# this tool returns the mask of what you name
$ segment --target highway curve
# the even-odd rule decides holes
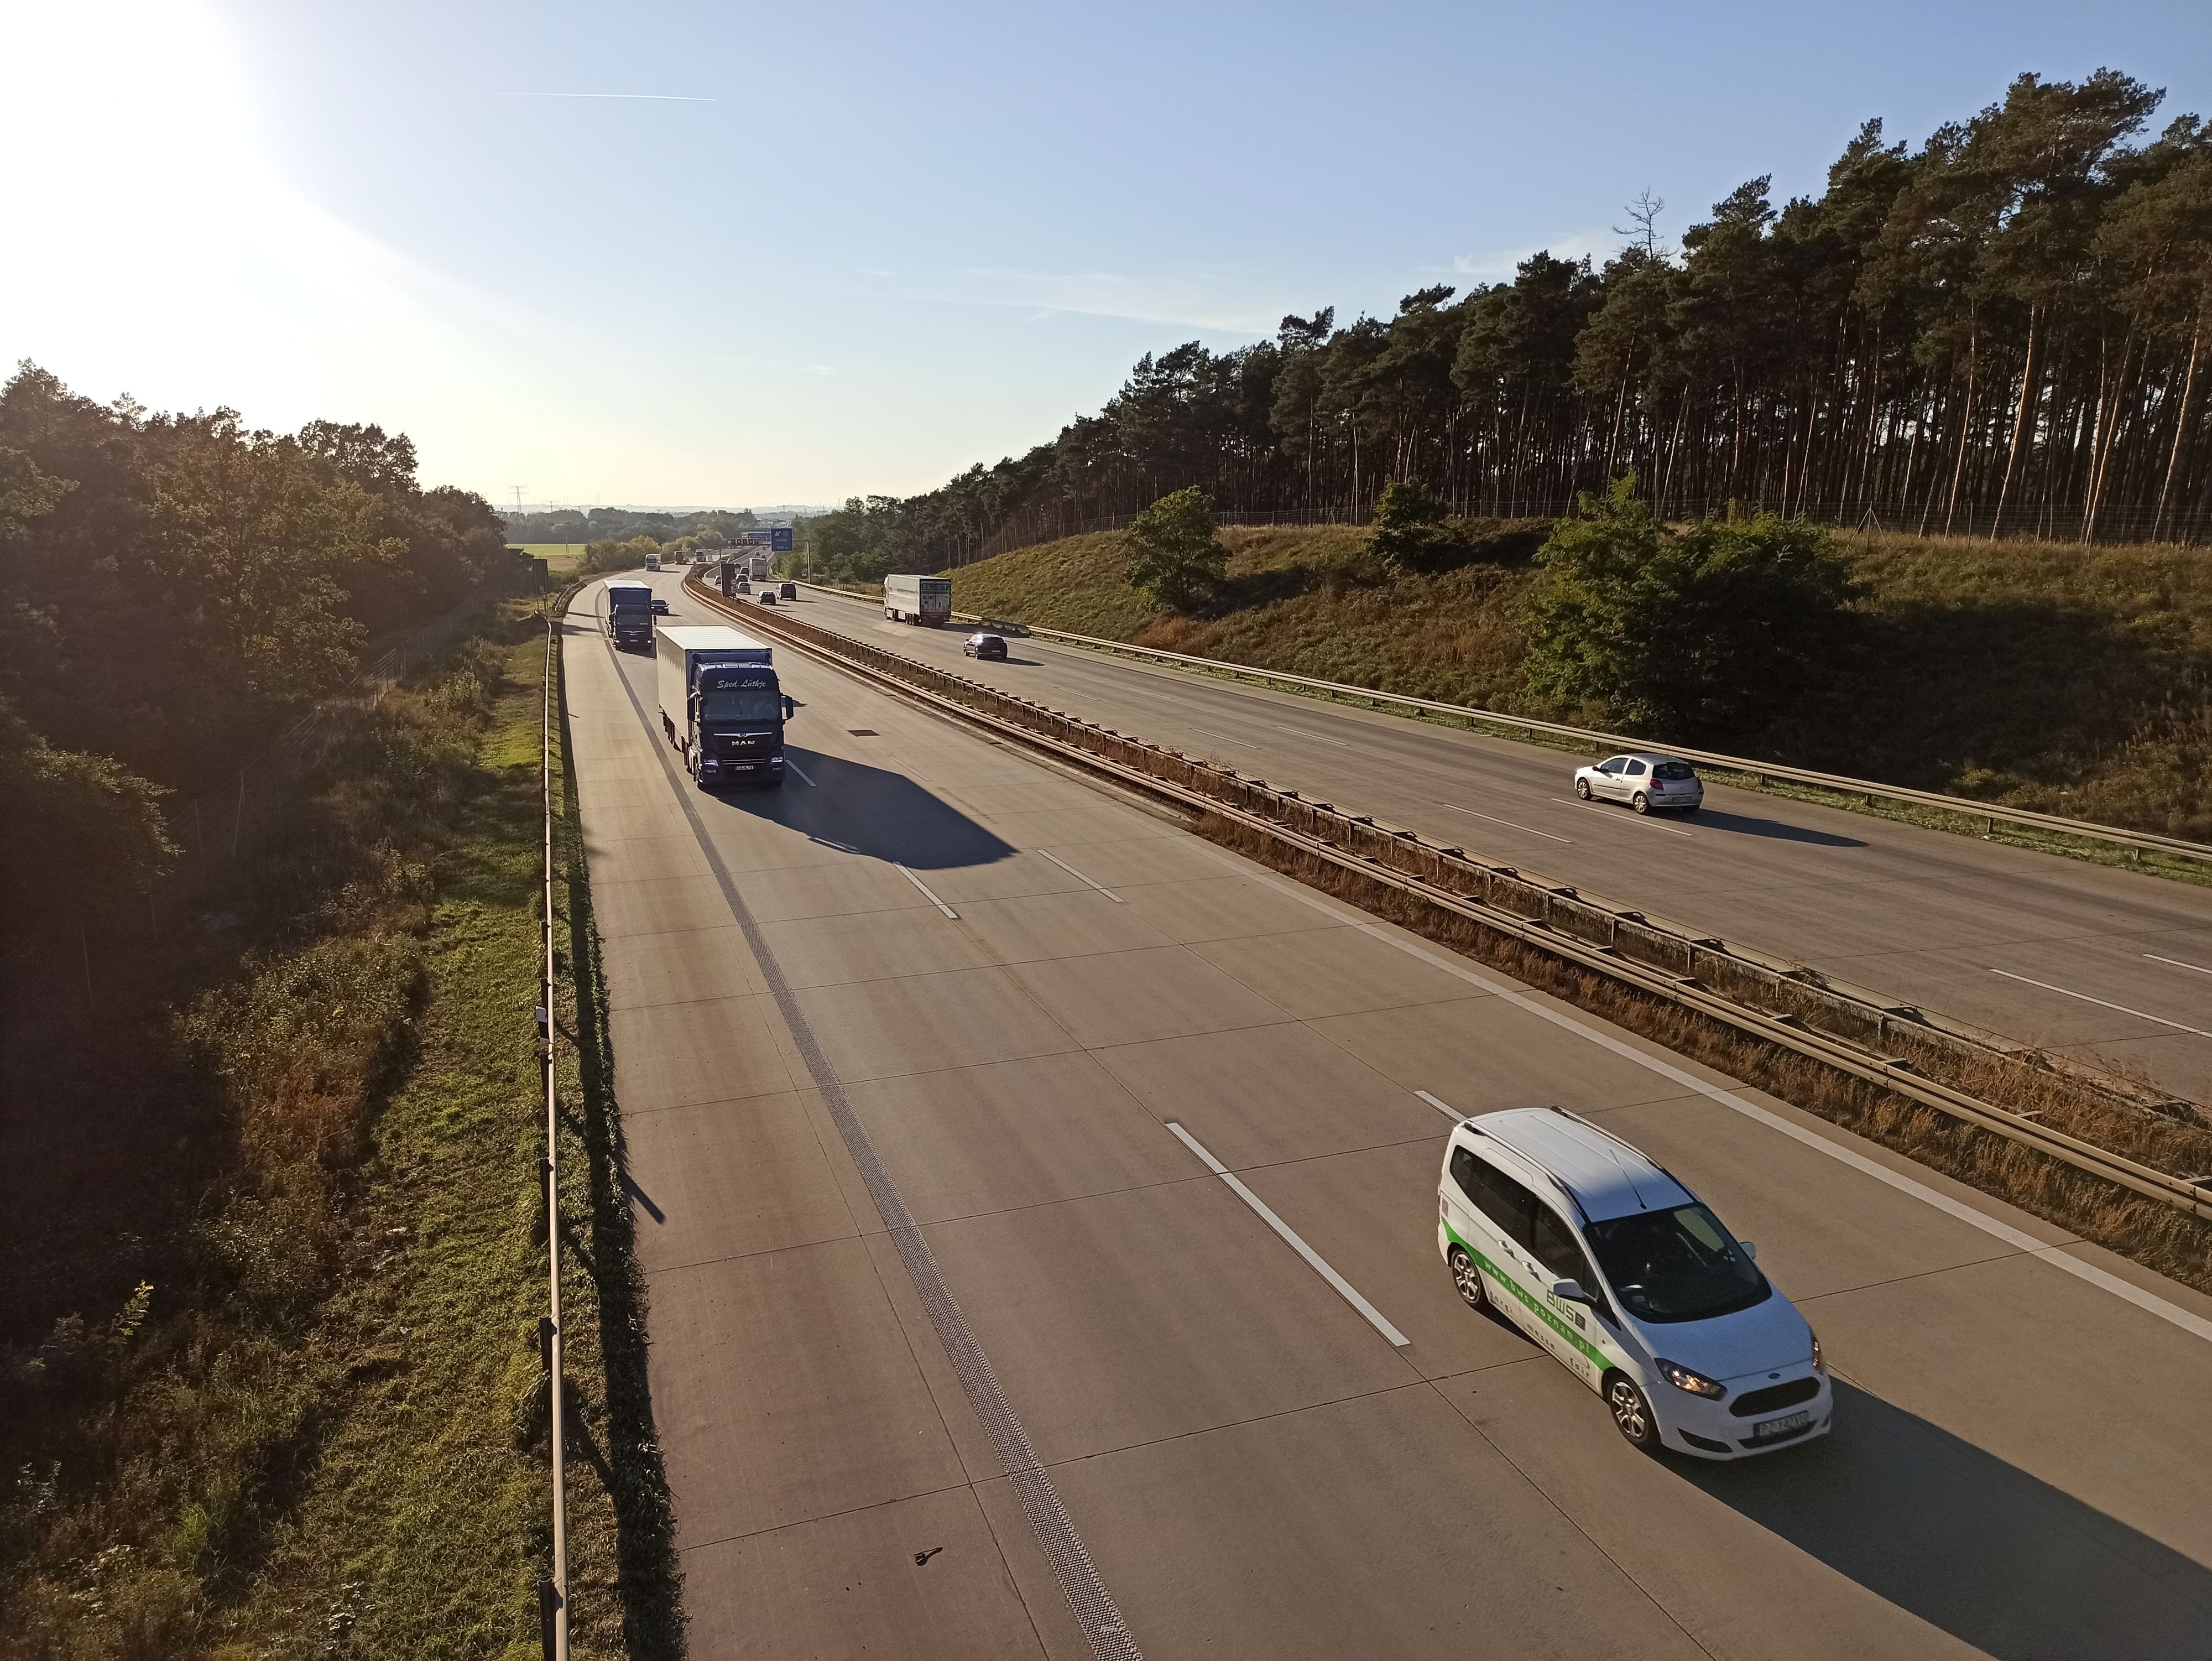
[[[708,797],[682,779],[658,730],[649,658],[616,656],[591,620],[588,590],[563,630],[564,678],[651,1324],[653,1408],[675,1499],[693,1655],[777,1657],[1776,1657],[2203,1658],[2212,1623],[2212,1433],[2194,1386],[2212,1360],[2212,1301],[1226,854],[1142,810],[780,648],[797,776],[781,791]],[[1562,1366],[1458,1300],[1433,1245],[1435,1187],[1446,1121],[1419,1091],[1462,1112],[1559,1104],[1645,1147],[1716,1207],[1819,1329],[1838,1376],[1839,1429],[1825,1441],[1727,1468],[1638,1456]],[[1217,1158],[1372,1308],[1372,1321],[1311,1268],[1170,1125]],[[1774,857],[1812,846],[1747,831],[1716,833],[1802,909],[1814,891]],[[1200,708],[1208,691],[1112,670],[1135,706]],[[1639,857],[1575,824],[1569,850],[1630,878]],[[1837,815],[1887,871],[1907,835]],[[1943,842],[1952,871],[2010,872],[2011,855]],[[2051,904],[2080,904],[2106,876],[2063,867]],[[1389,741],[1488,760],[1488,750],[1413,729]],[[1342,731],[1350,718],[1285,703],[1282,721]],[[1079,672],[1026,647],[1009,675]],[[1717,806],[1780,825],[1784,807],[1756,798]],[[1867,894],[1929,879],[1863,876]]]

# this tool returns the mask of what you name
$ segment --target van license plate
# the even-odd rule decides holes
[[[1761,1423],[1753,1427],[1751,1438],[1755,1441],[1785,1435],[1805,1427],[1811,1421],[1811,1413],[1802,1412]]]

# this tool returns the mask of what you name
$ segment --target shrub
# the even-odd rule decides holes
[[[1754,731],[1803,691],[1812,664],[1839,646],[1844,609],[1856,592],[1848,565],[1824,528],[1768,514],[1707,520],[1679,534],[1659,523],[1625,477],[1603,498],[1583,496],[1581,518],[1559,523],[1537,557],[1543,573],[1527,601],[1527,690],[1540,699],[1589,711],[1607,723],[1646,731],[1659,738],[1722,741]]]
[[[1225,575],[1228,552],[1215,532],[1213,501],[1201,488],[1189,487],[1159,499],[1137,517],[1128,531],[1127,581],[1170,611],[1188,611],[1216,589]]]

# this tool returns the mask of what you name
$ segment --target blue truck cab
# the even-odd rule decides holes
[[[657,688],[665,733],[678,750],[695,783],[708,790],[744,783],[780,787],[785,776],[783,729],[793,709],[793,701],[781,691],[769,645],[725,626],[662,628],[658,634]]]

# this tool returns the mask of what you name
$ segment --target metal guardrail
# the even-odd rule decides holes
[[[540,1000],[536,1013],[543,1086],[544,1150],[541,1162],[548,1260],[548,1313],[541,1321],[541,1359],[549,1389],[551,1535],[551,1573],[538,1586],[542,1652],[548,1661],[567,1661],[569,1654],[569,1601],[566,1530],[565,1451],[564,1326],[561,1288],[562,1254],[559,1198],[557,1055],[555,1043],[555,939],[553,807],[550,754],[559,630],[569,600],[580,585],[572,585],[556,596],[548,610],[541,717],[541,795],[543,839]]]
[[[1390,706],[1574,741],[1608,751],[1663,750],[1667,753],[1704,766],[1749,776],[1758,782],[1778,780],[1864,800],[1881,799],[1984,820],[1989,829],[2001,822],[2050,833],[2212,862],[2212,845],[1712,751],[1654,744],[1647,739],[1382,691],[1023,624],[1024,635],[1206,673],[1289,686],[1381,706]],[[953,621],[989,627],[1007,624],[969,614],[953,613]],[[867,598],[855,591],[810,583],[803,586],[854,598]]]
[[[714,606],[925,706],[1058,757],[1188,812],[1216,814],[1285,849],[1341,868],[1665,1001],[1677,1005],[2191,1214],[2212,1219],[2212,1177],[2181,1177],[2088,1142],[1929,1075],[1977,1066],[2019,1070],[2022,1080],[2057,1081],[2094,1091],[2100,1080],[2033,1051],[1836,985],[1817,973],[1745,954],[1717,939],[1697,937],[1559,886],[1358,815],[1118,733],[765,607],[741,608],[701,586],[700,597]],[[2124,1080],[2111,1080],[2102,1092],[2112,1105],[2149,1110],[2159,1104],[2126,1095]]]

